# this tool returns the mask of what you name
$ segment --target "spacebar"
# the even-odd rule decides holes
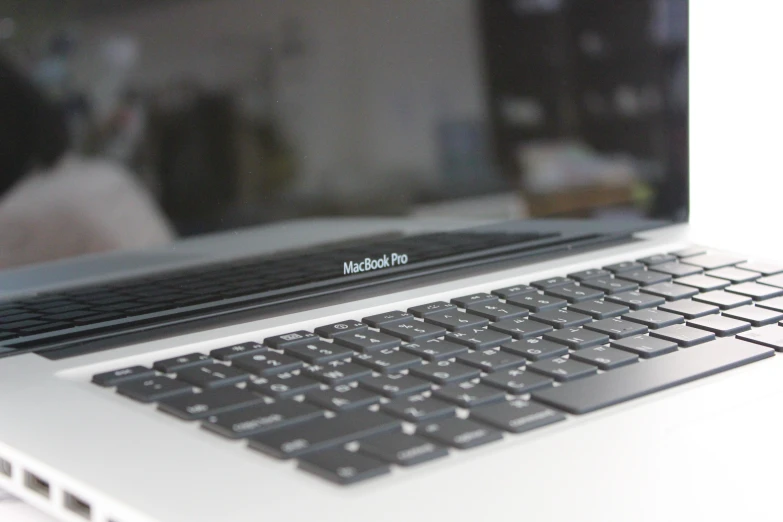
[[[567,383],[555,388],[549,388],[532,394],[533,399],[574,414],[583,414],[715,374],[772,356],[776,352],[769,348],[732,338],[727,338],[695,346],[658,358],[628,366],[592,377]]]

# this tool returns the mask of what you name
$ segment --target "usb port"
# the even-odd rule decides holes
[[[70,511],[87,519],[90,519],[91,515],[91,508],[89,504],[78,497],[69,493],[65,492],[64,497],[64,503],[66,508]]]
[[[12,473],[12,467],[11,463],[1,458],[0,459],[0,475],[6,476],[7,477],[11,477]]]
[[[25,472],[25,477],[24,481],[27,488],[43,496],[48,498],[50,495],[50,486],[48,482],[33,474],[29,472]]]

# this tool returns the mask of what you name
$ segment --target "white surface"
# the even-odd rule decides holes
[[[138,361],[147,362],[163,356],[216,346],[219,341],[205,340],[199,344],[184,340],[123,349],[123,360],[104,363],[105,353],[59,363],[58,367],[88,365],[67,375],[75,380],[49,379],[44,387],[17,380],[12,367],[0,374],[0,439],[17,448],[13,457],[51,476],[54,485],[67,482],[61,470],[70,470],[69,487],[105,500],[112,495],[157,515],[162,520],[242,520],[238,513],[224,510],[239,499],[250,499],[257,510],[247,520],[392,520],[531,520],[780,520],[777,473],[783,461],[774,444],[783,428],[778,411],[783,392],[783,356],[661,394],[479,450],[455,455],[437,464],[347,490],[339,490],[274,461],[170,419],[149,408],[98,390],[79,380],[92,372]],[[769,224],[780,218],[781,166],[778,152],[782,111],[777,62],[783,39],[778,27],[782,7],[768,0],[693,0],[692,5],[692,165],[693,223],[707,243],[753,249],[770,257],[783,258],[776,228]],[[29,357],[16,359],[29,375],[50,373],[49,366]],[[65,453],[51,443],[52,426],[57,426],[58,441],[81,441],[73,452]],[[237,328],[237,339],[258,338],[252,331],[258,324]],[[139,465],[140,458],[158,455],[158,465]],[[24,426],[4,424],[1,418],[24,418]],[[280,332],[277,319],[264,322],[270,333]],[[347,304],[335,317],[356,316]],[[374,304],[362,303],[361,315],[372,313]],[[124,505],[114,503],[117,513],[132,514]],[[565,268],[551,265],[546,270],[560,274]],[[111,453],[117,446],[131,449],[120,454]],[[163,494],[172,499],[171,506],[163,503]],[[166,354],[150,352],[168,346]],[[581,266],[593,266],[594,260],[585,260]],[[24,397],[24,405],[14,405],[15,400]],[[528,278],[520,272],[511,279]],[[41,410],[28,407],[32,400]],[[101,484],[100,492],[88,485]]]
[[[391,476],[351,488],[339,488],[293,469],[293,463],[276,461],[199,429],[196,424],[183,422],[88,383],[94,373],[212,348],[388,310],[545,277],[681,247],[675,235],[685,230],[649,233],[658,240],[642,245],[613,248],[599,259],[592,253],[464,280],[459,288],[446,284],[271,319],[54,362],[33,355],[9,358],[0,367],[0,454],[50,481],[56,508],[65,489],[93,502],[96,520],[190,522],[220,520],[257,522],[261,505],[265,520],[365,522],[370,512],[374,521],[443,520],[474,522],[478,519],[507,518],[509,513],[521,513],[533,520],[575,519],[593,521],[708,519],[726,520],[745,515],[754,520],[777,520],[768,501],[748,504],[746,498],[775,499],[777,481],[757,478],[783,465],[783,456],[765,443],[754,444],[760,435],[781,432],[781,416],[770,415],[783,393],[783,357],[776,357],[747,367],[549,427],[473,451],[456,453],[443,461],[409,471],[397,469]],[[40,497],[24,489],[18,471],[10,487],[36,502]]]

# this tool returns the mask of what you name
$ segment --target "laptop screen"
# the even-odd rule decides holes
[[[687,219],[688,118],[687,0],[112,0],[10,0],[0,10],[0,269],[90,254],[145,249],[203,235],[295,223],[351,222],[345,218],[415,218],[418,222],[477,223],[556,217],[626,220],[645,217],[672,223]]]

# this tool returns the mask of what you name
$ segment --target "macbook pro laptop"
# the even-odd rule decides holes
[[[106,522],[203,521],[602,520],[774,519],[781,363],[775,352],[783,349],[783,262],[733,250],[732,229],[721,244],[702,244],[688,226],[688,8],[686,0],[128,0],[41,0],[13,3],[0,16],[0,49],[9,71],[0,80],[35,95],[0,102],[18,108],[33,98],[49,110],[42,129],[57,120],[62,149],[25,171],[0,198],[0,486],[61,520]]]

